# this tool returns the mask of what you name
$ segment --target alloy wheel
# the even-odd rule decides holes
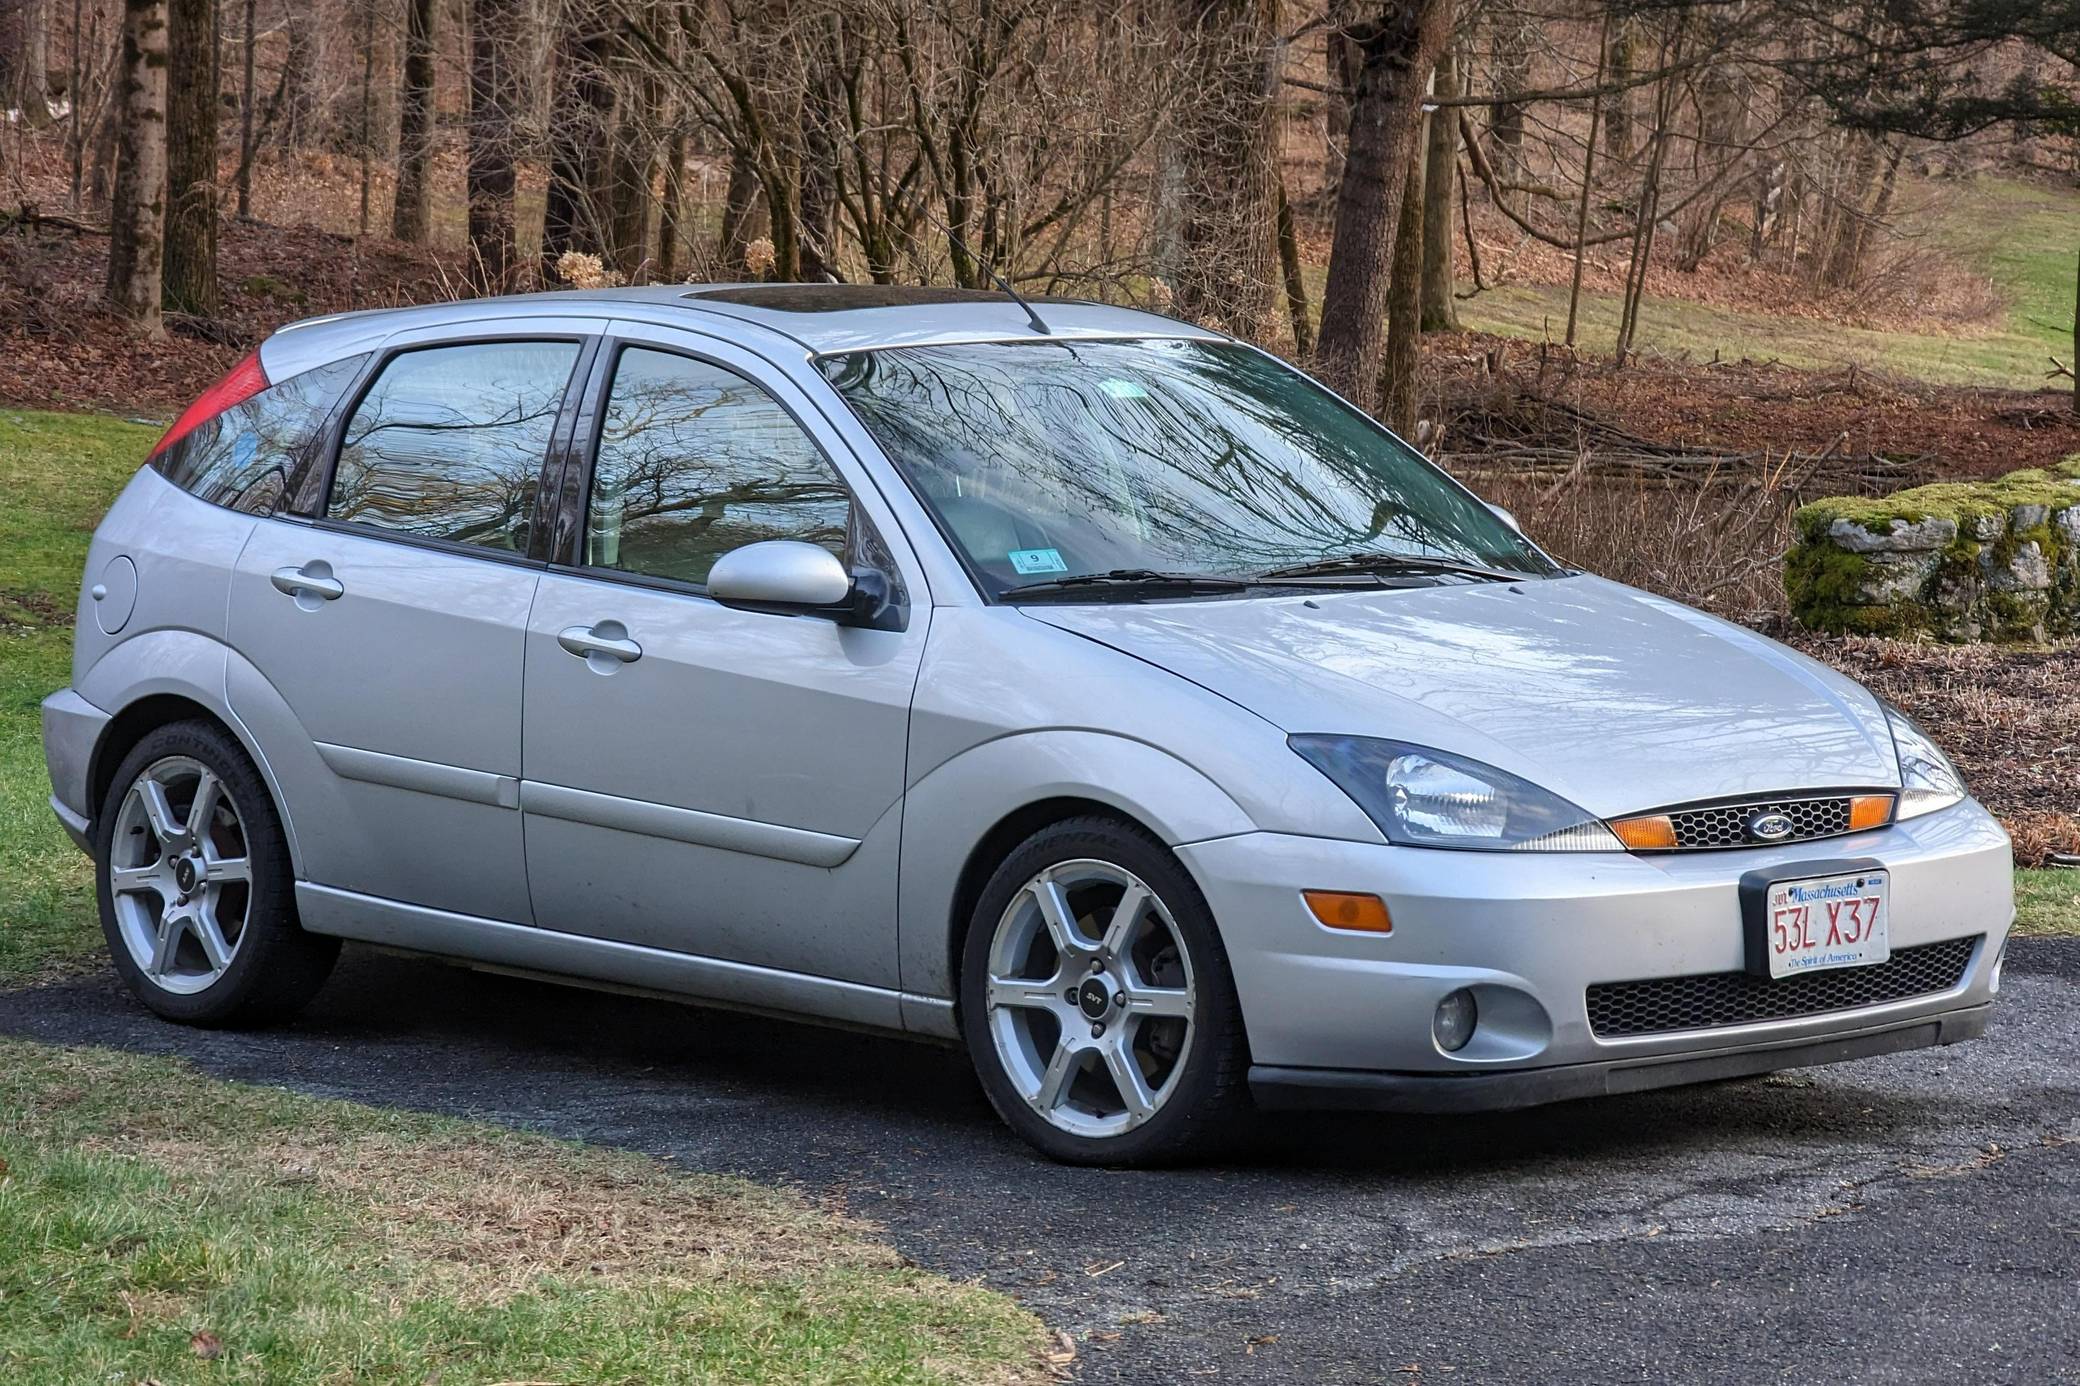
[[[230,967],[244,938],[253,879],[244,819],[222,778],[191,756],[167,756],[148,765],[131,784],[122,801],[110,843],[108,874],[118,933],[137,966],[152,984],[173,994],[193,994],[211,987]]]
[[[1196,1005],[1191,960],[1178,926],[1159,896],[1130,871],[1109,862],[1087,859],[1058,863],[1034,875],[1014,895],[994,929],[983,996],[996,1055],[1016,1092],[1041,1117],[1063,1132],[1085,1137],[1116,1137],[1149,1121],[1178,1087],[1189,1052]]]

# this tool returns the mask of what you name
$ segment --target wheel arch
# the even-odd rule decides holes
[[[974,907],[991,873],[1016,846],[1051,823],[1079,816],[1104,816],[1148,832],[1166,847],[1254,830],[1248,815],[1219,786],[1186,762],[1148,743],[1108,733],[1062,730],[1019,734],[975,746],[930,771],[906,795],[901,874],[902,921],[900,941],[904,990],[914,996],[944,999],[950,1026],[961,949]]]
[[[79,690],[90,702],[112,712],[87,762],[88,813],[98,816],[116,772],[131,749],[155,728],[186,720],[201,720],[221,730],[239,745],[258,770],[279,819],[296,873],[302,876],[302,858],[292,818],[273,767],[226,695],[227,677],[234,664],[250,670],[244,660],[223,643],[194,631],[158,630],[127,640],[97,661]]]

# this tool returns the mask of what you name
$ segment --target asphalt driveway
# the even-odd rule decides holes
[[[318,1003],[293,1029],[246,1035],[186,1031],[157,1022],[104,977],[0,996],[0,1032],[184,1056],[219,1075],[367,1102],[467,1114],[801,1188],[877,1221],[919,1263],[1005,1288],[1077,1339],[1080,1380],[1138,1381],[2080,1381],[2080,941],[2017,941],[1993,1032],[1975,1044],[1751,1081],[1478,1119],[1279,1118],[1244,1155],[1215,1168],[1142,1174],[1063,1169],[1039,1161],[996,1123],[956,1053],[466,972],[438,964],[351,951]]]

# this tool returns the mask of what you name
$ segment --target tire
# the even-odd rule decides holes
[[[1230,968],[1211,913],[1190,875],[1159,840],[1137,826],[1099,815],[1058,822],[1034,834],[1002,861],[982,892],[963,941],[959,1017],[971,1060],[991,1104],[1012,1129],[1047,1156],[1066,1163],[1117,1166],[1161,1165],[1204,1155],[1228,1143],[1247,1114],[1247,1042]],[[1121,906],[1139,889],[1134,905],[1123,924]]]
[[[199,720],[157,727],[143,738],[118,767],[96,822],[96,882],[100,918],[116,969],[136,998],[163,1018],[202,1027],[254,1026],[288,1019],[318,992],[337,959],[340,941],[302,931],[295,912],[292,868],[281,824],[265,783],[241,747],[221,728]],[[197,826],[195,809],[209,791],[208,824]]]

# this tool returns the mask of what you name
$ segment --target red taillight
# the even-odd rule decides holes
[[[270,384],[258,355],[255,351],[242,360],[183,411],[153,449],[150,456],[154,458],[192,431],[227,410],[251,398],[267,388]]]

